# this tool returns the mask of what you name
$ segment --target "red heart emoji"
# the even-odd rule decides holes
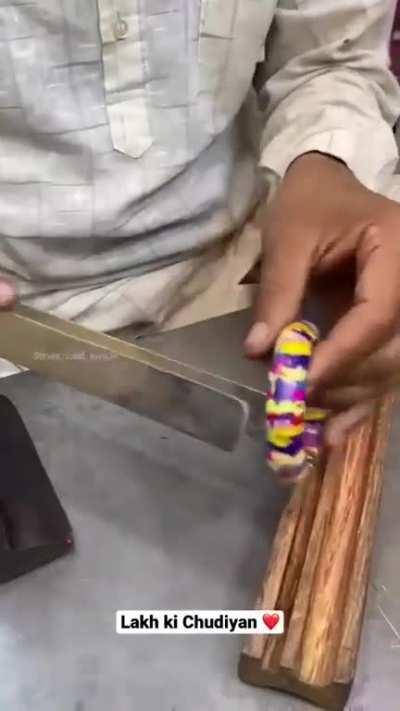
[[[267,613],[263,615],[263,621],[267,628],[268,627],[271,631],[279,622],[279,617],[278,613],[270,614]]]

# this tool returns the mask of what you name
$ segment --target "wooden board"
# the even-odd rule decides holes
[[[239,662],[239,676],[245,682],[258,686],[271,687],[297,695],[325,709],[340,711],[345,706],[355,674],[368,582],[369,570],[383,481],[383,461],[388,439],[393,400],[389,398],[378,405],[374,416],[354,433],[342,450],[334,450],[318,470],[296,487],[282,515],[274,541],[269,563],[256,604],[257,609],[284,609],[286,620],[286,633],[279,637],[252,636],[246,642]]]

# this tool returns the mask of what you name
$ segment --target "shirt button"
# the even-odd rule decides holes
[[[127,37],[129,27],[127,21],[118,14],[117,18],[114,23],[114,32],[116,39],[121,40]]]

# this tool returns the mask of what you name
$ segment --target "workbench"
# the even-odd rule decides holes
[[[237,677],[237,664],[243,641],[239,636],[117,636],[114,631],[116,609],[159,608],[218,609],[251,608],[268,558],[269,548],[288,492],[281,490],[265,471],[262,444],[245,437],[236,453],[224,453],[117,407],[29,373],[0,380],[0,393],[7,395],[18,408],[72,524],[77,548],[73,554],[1,588],[0,667],[0,709],[6,711],[299,711],[315,708],[294,698],[242,684]],[[398,464],[400,416],[394,418],[383,499],[357,677],[349,705],[349,711],[398,711],[400,692],[400,475]],[[182,340],[189,361],[203,358],[202,367],[226,365],[240,377],[251,366],[232,356],[245,328],[235,328],[236,318],[224,319],[223,337],[215,347],[213,324],[199,328],[199,343],[178,334],[169,338],[166,353],[172,356]]]

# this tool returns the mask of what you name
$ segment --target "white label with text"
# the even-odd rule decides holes
[[[130,610],[121,610],[116,612],[116,633],[121,634],[246,634],[279,635],[284,633],[284,615],[283,611],[266,610]]]

